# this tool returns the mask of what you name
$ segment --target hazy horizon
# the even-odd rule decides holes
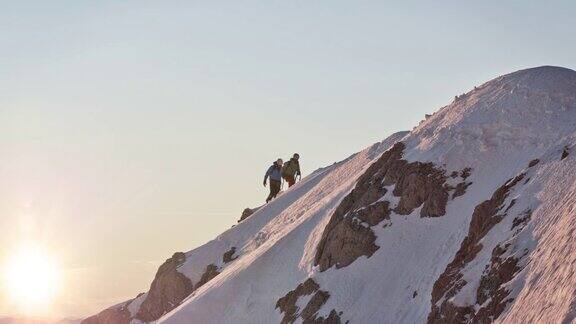
[[[5,283],[0,279],[0,316],[25,316],[83,317],[146,291],[159,265],[175,252],[192,250],[235,224],[244,208],[262,205],[268,190],[261,185],[265,170],[274,159],[300,153],[304,176],[316,169],[339,161],[396,131],[412,129],[426,115],[449,103],[453,97],[497,76],[525,68],[551,64],[576,69],[576,23],[571,17],[576,5],[567,1],[542,3],[489,1],[471,4],[452,1],[437,3],[364,1],[360,2],[194,2],[102,1],[97,3],[24,1],[6,2],[0,16],[1,37],[0,114],[0,173],[3,179],[0,189],[0,271],[12,252],[24,245],[38,245],[54,256],[62,273],[61,286],[49,310],[39,312],[18,308],[9,299]]]

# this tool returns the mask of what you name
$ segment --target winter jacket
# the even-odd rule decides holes
[[[280,167],[275,163],[273,163],[273,165],[269,167],[266,173],[264,178],[264,182],[266,182],[267,178],[270,177],[270,180],[279,181],[281,181],[281,167]]]
[[[301,175],[300,170],[299,161],[294,159],[295,158],[291,158],[288,162],[285,163],[282,169],[282,175],[287,176]]]

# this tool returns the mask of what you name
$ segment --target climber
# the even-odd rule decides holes
[[[265,175],[263,185],[266,186],[268,177],[270,178],[270,191],[269,195],[266,200],[266,203],[275,198],[279,192],[281,188],[281,173],[283,162],[280,158],[274,162],[268,169]]]
[[[288,183],[289,187],[290,187],[295,184],[297,175],[301,177],[301,175],[299,163],[299,154],[295,153],[291,159],[287,162],[284,165],[282,169],[282,176],[284,180]]]

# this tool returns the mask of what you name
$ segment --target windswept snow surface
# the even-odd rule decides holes
[[[391,215],[391,226],[377,229],[377,244],[381,248],[370,258],[362,257],[346,267],[320,273],[313,265],[313,258],[324,228],[336,206],[353,187],[356,179],[379,154],[405,134],[394,135],[379,146],[364,151],[341,163],[317,172],[243,223],[219,237],[216,241],[189,253],[190,262],[180,270],[195,281],[199,274],[193,269],[203,269],[201,261],[214,254],[209,245],[221,245],[220,252],[230,246],[241,246],[240,258],[160,321],[168,323],[278,323],[283,318],[275,306],[276,301],[310,276],[331,296],[318,314],[326,317],[333,308],[342,312],[342,320],[354,323],[412,323],[425,322],[430,311],[431,291],[433,285],[455,254],[467,233],[474,207],[491,196],[494,190],[527,168],[528,162],[539,157],[542,161],[530,175],[530,183],[519,192],[514,192],[519,198],[514,210],[534,210],[530,227],[515,243],[530,253],[528,264],[511,284],[518,298],[499,320],[519,322],[549,320],[561,322],[565,317],[576,317],[576,302],[572,302],[576,284],[573,268],[576,257],[573,240],[576,172],[572,156],[560,161],[562,148],[573,146],[576,127],[576,79],[574,71],[551,67],[542,67],[518,72],[495,79],[458,98],[423,122],[402,140],[407,145],[404,157],[410,161],[432,162],[448,171],[472,168],[471,185],[464,196],[449,203],[445,217],[419,218],[417,209],[411,216]],[[508,218],[491,230],[484,240],[485,247],[476,260],[465,268],[464,273],[482,273],[493,248],[508,231],[513,218]],[[469,278],[468,286],[453,298],[454,304],[473,304],[478,283]]]
[[[175,323],[187,323],[191,321],[199,323],[260,323],[281,322],[281,315],[275,308],[276,301],[313,273],[312,262],[316,244],[322,232],[322,228],[328,217],[341,200],[353,187],[358,176],[387,149],[408,133],[399,132],[341,162],[315,172],[236,226],[202,247],[187,253],[187,262],[178,269],[195,282],[200,276],[206,265],[214,262],[214,256],[220,256],[232,246],[237,247],[239,257],[219,275],[196,291],[176,309],[162,318],[160,322]]]
[[[203,246],[186,253],[186,262],[177,269],[194,282],[198,281],[209,264],[217,265],[221,273],[196,290],[177,307],[159,319],[160,323],[281,323],[283,316],[275,303],[310,277],[330,296],[317,315],[326,318],[333,309],[337,311],[343,323],[426,323],[432,310],[446,300],[456,307],[468,307],[477,311],[490,302],[478,299],[486,278],[494,265],[494,249],[504,247],[503,256],[518,259],[518,271],[502,286],[508,294],[504,310],[488,319],[504,323],[572,322],[576,317],[576,244],[574,238],[576,227],[576,71],[554,67],[540,67],[516,72],[496,78],[461,96],[423,121],[410,132],[397,133],[341,162],[315,172],[233,228]],[[318,245],[334,211],[371,164],[399,140],[405,144],[403,158],[409,162],[429,162],[446,171],[446,175],[470,168],[470,176],[464,179],[472,183],[462,196],[448,199],[445,215],[438,217],[420,217],[420,207],[407,216],[391,212],[390,219],[372,227],[378,248],[371,257],[361,256],[345,267],[332,267],[323,272],[313,264]],[[493,196],[496,190],[518,175],[523,177],[508,193],[497,216],[498,220],[479,241],[481,250],[458,271],[464,281],[453,294],[444,296],[433,306],[431,297],[434,286],[455,257],[469,231],[475,207]],[[391,187],[380,200],[389,201],[393,208],[399,202]],[[225,264],[221,256],[234,246],[237,259]],[[311,297],[300,297],[295,304],[301,311]]]

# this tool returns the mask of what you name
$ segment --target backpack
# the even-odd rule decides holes
[[[291,160],[290,160],[285,163],[284,164],[281,171],[282,176],[293,176],[296,171],[294,169],[292,165],[294,162]]]

